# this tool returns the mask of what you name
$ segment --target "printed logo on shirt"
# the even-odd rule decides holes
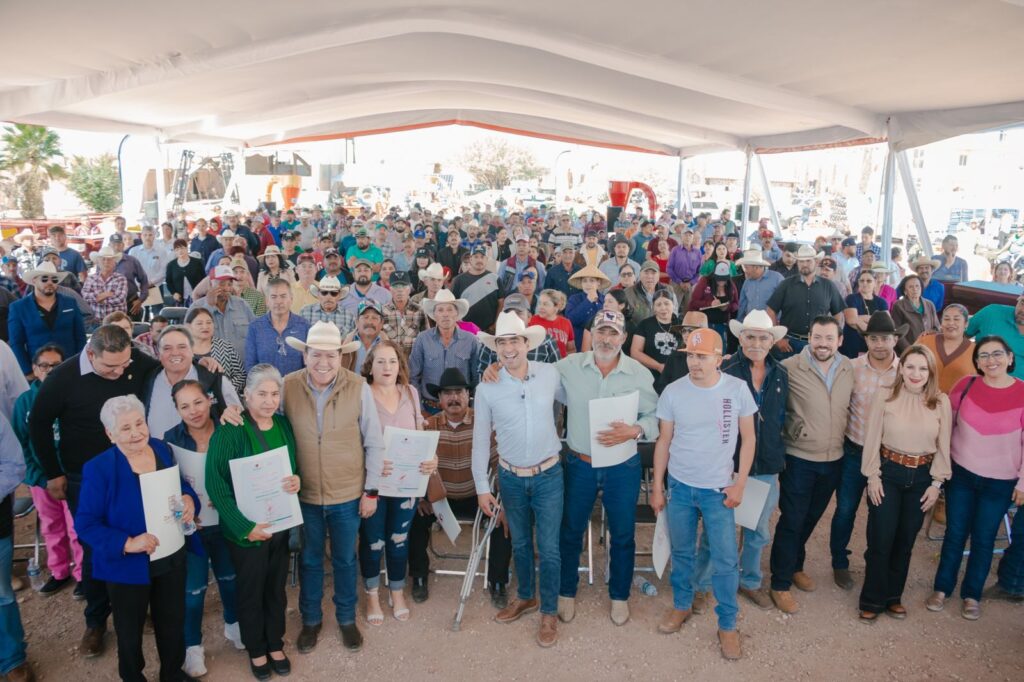
[[[719,424],[720,428],[720,443],[727,446],[730,442],[730,437],[734,415],[733,414],[732,398],[724,398],[722,401],[722,419]]]

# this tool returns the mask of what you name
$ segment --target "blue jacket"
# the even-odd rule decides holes
[[[754,460],[749,473],[753,475],[765,475],[778,474],[785,469],[785,447],[782,436],[785,419],[789,385],[787,369],[769,355],[766,359],[766,374],[759,394],[754,388],[749,361],[740,350],[722,364],[721,372],[741,379],[746,382],[758,406],[758,412],[754,417],[756,441]],[[739,443],[734,456],[738,465]]]
[[[140,484],[127,459],[117,447],[113,446],[90,460],[84,466],[81,492],[75,518],[75,528],[81,540],[92,548],[93,578],[110,582],[130,584],[149,584],[149,556],[144,553],[123,553],[123,547],[128,539],[146,532],[146,528]],[[151,437],[149,443],[160,462],[167,468],[175,464],[168,446]],[[190,486],[182,479],[182,492],[192,497],[196,509],[200,508],[198,498]],[[187,537],[187,546],[193,551],[199,534]]]
[[[58,311],[55,324],[52,331],[44,322],[36,305],[33,294],[26,296],[11,304],[9,308],[8,326],[9,344],[17,357],[23,373],[27,374],[32,371],[32,356],[37,349],[48,343],[55,343],[63,349],[65,358],[81,352],[86,342],[84,320],[75,300],[61,293],[56,293],[56,304]]]

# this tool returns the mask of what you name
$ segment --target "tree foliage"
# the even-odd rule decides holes
[[[529,150],[501,138],[489,137],[469,144],[463,151],[458,162],[479,183],[490,189],[502,189],[513,181],[536,179],[546,172]]]
[[[67,184],[69,189],[87,206],[96,212],[111,212],[119,206],[121,202],[119,173],[115,165],[115,158],[111,155],[105,154],[93,159],[77,156],[72,159],[70,176]]]
[[[12,175],[18,206],[24,218],[41,218],[45,216],[43,193],[48,188],[51,181],[64,178],[67,174],[62,164],[58,162],[62,155],[59,135],[46,127],[26,124],[15,124],[4,128],[4,133],[0,139],[4,147],[0,155],[0,170],[8,171]]]

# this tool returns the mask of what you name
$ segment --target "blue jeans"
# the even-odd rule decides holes
[[[367,590],[377,589],[380,582],[381,555],[385,556],[389,586],[390,590],[399,591],[404,588],[409,552],[409,536],[412,520],[416,512],[417,498],[379,497],[376,511],[373,516],[362,520],[359,535],[359,560],[362,577]]]
[[[513,558],[518,582],[517,595],[520,600],[529,600],[535,597],[534,538],[534,526],[536,526],[536,544],[540,559],[539,574],[540,612],[546,615],[556,615],[560,576],[559,531],[563,515],[564,480],[562,465],[560,463],[535,476],[520,477],[502,468],[498,468],[501,502],[508,522],[513,548]]]
[[[641,478],[640,457],[635,455],[625,462],[612,467],[595,468],[574,455],[569,455],[565,462],[565,494],[560,536],[561,572],[560,596],[575,597],[579,578],[578,569],[584,534],[599,490],[603,491],[602,499],[610,532],[610,575],[608,583],[609,598],[613,600],[628,600],[635,563],[635,518]]]
[[[1014,515],[1011,530],[1011,543],[1004,553],[1000,561],[997,572],[998,578],[998,584],[1004,591],[1017,595],[1024,595],[1024,507],[1018,507]]]
[[[354,624],[357,601],[356,585],[357,575],[355,547],[360,521],[358,510],[359,498],[345,503],[330,505],[317,505],[300,503],[303,517],[303,544],[300,561],[300,587],[299,604],[303,625],[313,626],[321,624],[323,591],[325,548],[328,534],[331,540],[331,555],[334,589],[333,600],[339,625]]]
[[[788,591],[791,587],[793,573],[803,571],[806,554],[806,543],[829,503],[838,485],[842,469],[842,459],[831,462],[814,462],[787,454],[786,468],[780,475],[779,519],[777,523],[770,558],[771,590]]]
[[[13,531],[11,536],[0,539],[0,673],[6,674],[26,661],[26,648],[25,635],[16,598],[11,583],[13,548]]]
[[[202,625],[206,591],[208,587],[209,570],[211,566],[217,582],[223,608],[223,616],[225,624],[233,624],[237,622],[237,590],[235,569],[229,553],[227,545],[218,525],[199,530],[206,556],[200,556],[188,551],[186,559],[185,617],[184,634],[186,647],[195,646],[202,644]]]
[[[668,475],[668,499],[666,511],[670,538],[672,563],[671,576],[674,609],[690,610],[693,600],[698,518],[703,517],[705,531],[710,542],[710,559],[713,571],[711,584],[717,604],[715,609],[720,630],[735,631],[738,611],[737,596],[739,577],[734,511],[724,505],[725,494],[716,490],[691,487]]]
[[[830,542],[833,569],[849,569],[849,552],[848,547],[853,531],[857,514],[868,481],[861,473],[861,467],[863,447],[856,444],[848,439],[844,439],[844,454],[842,459],[841,474],[836,493],[836,506],[831,523]]]
[[[760,589],[762,583],[761,558],[762,551],[771,539],[770,530],[770,521],[779,499],[778,475],[751,475],[750,478],[768,483],[770,487],[761,516],[756,529],[742,528],[742,544],[739,555],[739,583],[741,587],[752,590]],[[708,592],[712,588],[712,567],[707,532],[703,532],[700,536],[696,558],[693,583],[695,591]]]
[[[949,595],[954,590],[968,537],[971,545],[960,593],[961,598],[979,600],[991,566],[996,535],[1003,517],[1009,508],[1016,480],[1000,480],[980,476],[954,463],[952,476],[946,487],[946,506],[947,524],[933,589]]]

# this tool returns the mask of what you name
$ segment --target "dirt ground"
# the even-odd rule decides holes
[[[740,625],[745,659],[731,664],[719,657],[714,613],[693,617],[679,634],[665,636],[655,630],[661,614],[671,603],[668,573],[660,581],[650,574],[660,593],[654,598],[635,592],[630,601],[633,617],[623,628],[611,624],[602,572],[595,571],[594,585],[581,584],[575,622],[560,627],[560,640],[553,649],[543,650],[534,643],[540,616],[533,614],[512,625],[493,622],[494,611],[478,580],[459,633],[451,630],[461,578],[431,575],[429,600],[424,604],[412,604],[412,620],[402,624],[389,616],[383,626],[372,627],[359,620],[366,639],[362,652],[345,652],[332,616],[330,576],[325,591],[325,625],[317,650],[307,655],[298,654],[293,645],[300,628],[297,588],[290,588],[286,648],[293,664],[293,678],[304,680],[352,679],[355,675],[369,679],[465,680],[476,679],[529,680],[672,680],[699,677],[703,679],[814,680],[864,679],[935,680],[1024,680],[1024,605],[985,602],[981,620],[972,623],[959,617],[959,600],[951,600],[943,613],[926,612],[923,602],[930,592],[940,544],[919,538],[906,591],[907,621],[883,617],[871,625],[857,621],[857,589],[846,593],[832,583],[827,541],[829,511],[809,543],[807,570],[819,583],[814,594],[796,593],[802,612],[790,618],[775,610],[761,611],[741,599]],[[70,589],[47,600],[27,590],[18,593],[31,661],[41,680],[116,680],[116,649],[112,631],[107,634],[108,651],[100,659],[84,660],[75,650],[84,627],[81,603],[72,602]],[[244,652],[238,652],[223,638],[219,598],[213,585],[208,592],[204,633],[208,672],[204,680],[252,680]],[[852,568],[857,578],[863,575],[864,509],[854,536]],[[157,680],[157,659],[151,636],[147,642],[147,676]],[[30,530],[23,522],[18,529],[18,542],[30,541]],[[595,542],[595,565],[603,566],[604,550]],[[434,537],[439,547],[448,541],[439,535]],[[15,573],[24,573],[24,563],[17,563]],[[465,565],[451,562],[443,565],[457,569]]]

